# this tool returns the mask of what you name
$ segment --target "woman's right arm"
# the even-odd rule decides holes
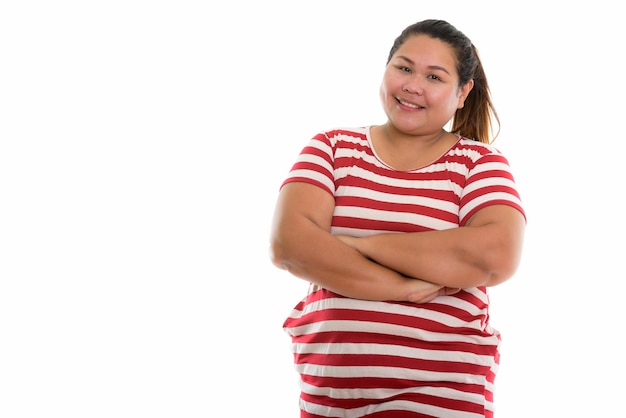
[[[426,302],[441,294],[450,294],[450,290],[439,285],[404,276],[368,259],[330,233],[331,222],[334,209],[334,198],[322,188],[303,182],[292,182],[283,186],[279,194],[273,218],[271,233],[270,258],[274,265],[289,272],[296,277],[306,280],[341,295],[357,299]]]

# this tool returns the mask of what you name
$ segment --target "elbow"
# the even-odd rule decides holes
[[[503,266],[499,268],[487,271],[486,273],[487,279],[484,285],[491,287],[501,284],[513,277],[517,269],[516,267],[512,266]]]
[[[476,218],[472,220],[476,233],[471,248],[465,247],[470,256],[471,260],[475,261],[474,266],[482,272],[484,279],[481,285],[494,286],[502,283],[513,277],[520,265],[524,239],[525,219],[521,213],[512,207],[496,205],[483,209],[477,213]]]
[[[486,273],[487,279],[485,283],[486,286],[496,286],[508,280],[514,276],[518,269],[521,262],[523,243],[523,235],[521,232],[514,234],[504,234],[499,236],[499,239],[493,239],[489,241],[489,245],[481,251],[482,255],[482,261],[481,266]]]
[[[283,270],[287,270],[287,259],[285,246],[281,244],[279,240],[271,240],[269,248],[269,258],[272,264],[276,267]]]
[[[495,286],[503,283],[513,277],[518,269],[520,263],[521,255],[519,251],[493,251],[484,264],[484,269],[487,278],[485,284],[487,286]]]
[[[270,241],[269,250],[269,258],[272,264],[279,269],[288,271],[294,273],[293,269],[299,269],[295,266],[300,266],[304,263],[302,251],[298,250],[296,245],[287,237],[278,237],[274,236]]]

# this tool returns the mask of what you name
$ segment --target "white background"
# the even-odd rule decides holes
[[[492,290],[492,324],[502,332],[504,343],[496,393],[497,417],[619,416],[623,400],[624,354],[619,342],[623,329],[623,234],[624,76],[621,62],[625,38],[617,3],[606,1],[554,3],[548,2],[295,1],[227,2],[129,1],[6,1],[0,7],[0,411],[1,417],[199,417],[238,416],[297,417],[298,388],[282,320],[304,293],[306,284],[271,266],[267,254],[269,226],[278,186],[308,138],[323,129],[385,122],[378,99],[378,87],[392,40],[410,23],[427,18],[445,18],[467,34],[480,49],[502,125],[496,144],[510,159],[528,212],[528,227],[523,264],[512,280]]]

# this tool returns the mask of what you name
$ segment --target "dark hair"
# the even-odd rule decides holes
[[[456,67],[459,77],[459,88],[474,79],[474,85],[464,103],[464,107],[457,110],[452,119],[451,132],[485,143],[490,143],[497,137],[498,132],[491,138],[493,131],[493,118],[497,122],[499,131],[499,119],[492,102],[490,91],[484,70],[477,50],[469,38],[448,22],[441,20],[430,19],[418,22],[406,27],[395,40],[388,57],[387,64],[408,38],[417,35],[425,35],[442,41],[451,46],[456,55]]]

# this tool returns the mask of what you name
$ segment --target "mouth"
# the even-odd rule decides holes
[[[413,103],[407,102],[404,101],[398,98],[396,98],[397,102],[401,105],[412,109],[423,109],[424,107]]]

